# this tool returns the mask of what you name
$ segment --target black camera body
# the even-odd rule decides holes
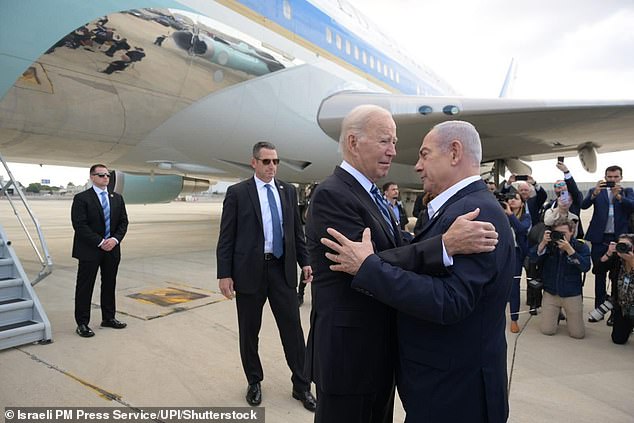
[[[607,181],[603,183],[602,182],[601,187],[608,188],[612,188],[616,185],[614,181]]]
[[[623,254],[626,254],[632,251],[632,247],[630,244],[623,242],[618,242],[615,248],[616,252]]]
[[[565,238],[564,233],[554,230],[552,230],[550,234],[551,240],[554,242],[560,241],[564,239]]]

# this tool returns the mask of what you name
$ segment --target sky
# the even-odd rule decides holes
[[[524,1],[486,0],[348,0],[374,22],[417,62],[427,65],[463,96],[474,97],[498,97],[512,57],[517,61],[517,70],[511,97],[523,98],[570,99],[634,99],[634,3],[630,0],[530,0]],[[56,166],[12,165],[12,172],[22,183],[39,182],[43,179],[50,179],[52,185],[65,185],[70,181],[77,185],[85,184],[88,169],[67,169]],[[601,178],[605,167],[615,164],[624,167],[624,180],[634,180],[634,170],[631,175],[626,168],[634,161],[634,151],[598,155],[598,173],[591,174],[584,171],[575,157],[566,158],[566,162],[577,181],[596,181]],[[559,179],[561,174],[554,166],[555,158],[549,161],[531,163],[536,179],[551,181]]]

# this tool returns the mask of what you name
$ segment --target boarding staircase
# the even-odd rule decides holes
[[[0,188],[0,198],[5,197],[11,206],[19,222],[42,264],[42,268],[31,284],[2,226],[0,224],[0,350],[34,342],[46,343],[52,341],[52,332],[50,323],[38,298],[32,286],[52,272],[52,262],[38,222],[3,158],[0,155],[0,160],[4,166],[9,176],[9,181]],[[36,245],[18,211],[10,193],[11,187],[26,209],[31,218],[40,238],[40,248]]]

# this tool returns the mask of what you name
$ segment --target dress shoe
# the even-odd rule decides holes
[[[613,317],[612,313],[608,319],[607,318],[606,324],[607,326],[612,327],[614,324]]]
[[[516,321],[512,321],[510,327],[511,334],[512,333],[519,333],[520,331],[520,329],[518,324]]]
[[[261,386],[259,382],[248,385],[248,389],[245,397],[248,404],[252,406],[257,406],[261,404],[262,398]]]
[[[302,402],[303,406],[308,410],[314,412],[316,409],[316,404],[317,406],[316,400],[312,394],[309,390],[302,392],[294,390],[292,392],[292,397]]]
[[[537,308],[531,308],[529,312],[531,316],[532,315],[537,315],[538,313]]]
[[[77,326],[76,332],[79,336],[84,337],[91,337],[95,335],[95,333],[85,324],[81,324]]]
[[[113,319],[106,320],[102,321],[101,326],[102,327],[108,327],[116,329],[122,329],[126,327],[127,325],[126,323],[119,321],[113,318]]]

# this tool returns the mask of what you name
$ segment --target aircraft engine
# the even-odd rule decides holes
[[[588,172],[592,173],[596,172],[597,164],[597,152],[595,147],[591,144],[587,144],[578,148],[578,156],[583,168]]]
[[[518,175],[532,175],[532,170],[530,166],[520,160],[516,159],[508,158],[510,159],[505,159],[505,164],[507,169],[512,173]]]
[[[158,175],[130,173],[118,171],[111,171],[111,175],[109,188],[123,196],[127,204],[167,203],[174,199],[178,196],[207,191],[211,185],[208,180],[176,175]]]

